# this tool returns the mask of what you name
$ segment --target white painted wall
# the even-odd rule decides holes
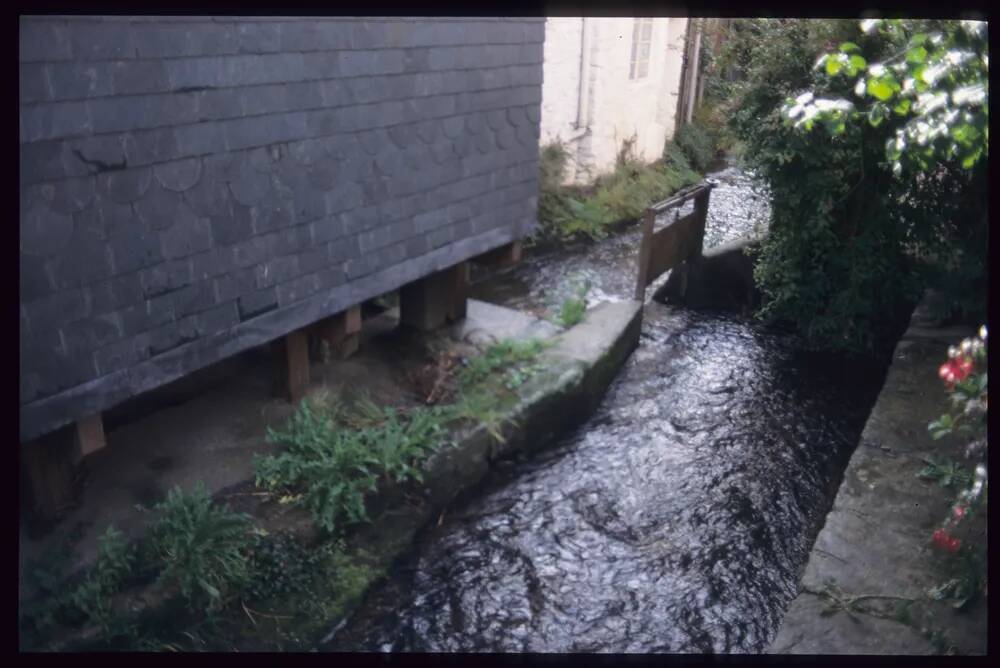
[[[616,158],[626,140],[635,136],[635,154],[646,162],[654,161],[661,156],[667,138],[673,135],[687,21],[683,18],[654,18],[648,75],[641,79],[629,80],[634,19],[614,17],[587,18],[585,22],[578,17],[553,17],[546,20],[541,135],[542,144],[562,140],[571,154],[566,177],[567,183],[585,183],[614,169]],[[581,34],[584,26],[588,32],[590,55],[586,64],[582,127],[576,127],[580,105]]]

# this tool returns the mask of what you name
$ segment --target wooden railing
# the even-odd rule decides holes
[[[683,189],[672,196],[647,208],[643,222],[643,235],[638,258],[639,263],[635,299],[644,302],[646,288],[659,276],[690,258],[701,256],[710,193],[715,184],[709,180]],[[694,200],[694,211],[684,217],[671,221],[659,230],[654,230],[656,217],[666,211],[682,206],[690,200]]]

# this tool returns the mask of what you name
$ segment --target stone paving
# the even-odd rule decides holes
[[[916,477],[928,457],[950,456],[961,462],[961,445],[947,440],[932,441],[925,426],[948,410],[948,399],[937,376],[937,368],[946,357],[947,347],[972,334],[972,328],[938,326],[929,315],[926,299],[915,311],[909,327],[898,344],[882,391],[870,416],[823,529],[819,533],[800,583],[800,593],[792,602],[769,654],[985,654],[987,633],[987,604],[983,596],[957,611],[950,601],[930,600],[928,590],[949,580],[948,559],[932,547],[930,536],[950,511],[954,492]],[[831,588],[842,601],[855,597],[857,611],[847,613],[829,595]],[[985,543],[986,518],[971,526],[974,539]]]

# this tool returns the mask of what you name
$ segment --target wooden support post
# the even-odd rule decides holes
[[[450,321],[460,320],[465,317],[468,288],[468,264],[463,262],[446,269],[429,275],[402,287],[400,291],[400,322],[405,326],[412,327],[422,331],[430,331],[438,328]]]
[[[75,471],[74,460],[74,445],[67,433],[63,432],[21,445],[21,455],[27,502],[34,516],[46,520],[55,519],[63,508],[71,503],[73,496],[73,484]]]
[[[646,288],[649,282],[647,278],[648,276],[655,219],[655,214],[652,209],[647,209],[644,216],[643,225],[643,235],[638,255],[638,272],[636,289],[634,295],[635,300],[641,302],[645,302],[645,296]]]
[[[502,269],[513,265],[520,261],[522,254],[522,244],[521,240],[515,240],[510,243],[483,254],[473,259],[475,263],[495,269]]]
[[[709,199],[711,192],[711,187],[707,187],[695,197],[695,207],[698,217],[698,236],[693,253],[694,257],[701,257],[703,248],[703,244],[709,204]]]
[[[317,334],[320,342],[321,358],[323,362],[327,362],[331,359],[344,359],[357,352],[360,343],[361,319],[361,305],[355,305],[342,312],[320,321],[317,325]]]
[[[310,373],[308,347],[308,338],[305,330],[301,329],[292,332],[272,344],[274,356],[276,376],[275,381],[276,394],[285,398],[293,403],[298,403],[306,393],[310,380]]]
[[[76,422],[74,430],[74,453],[76,461],[106,446],[106,440],[103,425],[102,415],[98,414],[81,419]]]
[[[448,279],[449,283],[449,292],[447,297],[448,305],[448,312],[447,317],[449,322],[456,322],[465,318],[467,313],[467,301],[470,281],[469,276],[469,262],[463,262],[452,267],[449,271]]]
[[[98,413],[78,420],[73,425],[21,446],[21,454],[28,505],[35,516],[45,520],[55,519],[73,500],[75,479],[79,463],[84,457],[105,447],[106,443],[102,415]]]

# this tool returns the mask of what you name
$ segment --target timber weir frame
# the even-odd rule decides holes
[[[687,260],[701,256],[710,194],[716,184],[709,179],[698,184],[682,189],[669,198],[653,204],[646,209],[643,220],[643,234],[638,256],[638,273],[634,299],[641,302],[645,301],[645,293],[648,286],[665,272],[678,266]],[[655,218],[666,211],[680,207],[690,200],[694,200],[694,211],[686,216],[672,220],[659,230],[655,230]]]

